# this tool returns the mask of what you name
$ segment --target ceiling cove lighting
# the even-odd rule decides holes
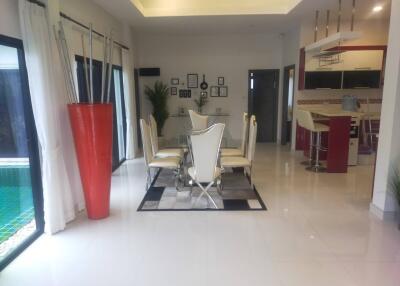
[[[130,0],[135,7],[139,10],[144,17],[166,17],[189,16],[200,16],[223,15],[264,15],[279,14],[283,15],[287,14],[303,0],[253,0],[249,1],[229,0],[145,0]]]
[[[384,8],[380,5],[376,5],[378,6],[374,6],[372,10],[372,11],[376,13],[382,11],[383,9]]]

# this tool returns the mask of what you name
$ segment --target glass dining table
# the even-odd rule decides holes
[[[170,123],[172,123],[174,127],[174,136],[169,138],[164,141],[162,145],[166,148],[187,148],[187,138],[191,133],[192,126],[189,115],[185,113],[185,114],[171,114],[169,120],[174,121]],[[201,114],[209,116],[209,126],[210,126],[216,123],[225,123],[226,125],[221,143],[221,147],[233,147],[234,143],[228,127],[230,114],[226,113],[215,113],[213,114]]]

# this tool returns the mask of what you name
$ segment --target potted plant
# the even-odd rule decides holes
[[[400,207],[400,172],[399,168],[394,168],[393,174],[392,176],[391,187],[392,191],[396,198],[398,203],[399,209]],[[397,214],[398,222],[398,226],[400,230],[400,209],[399,212]]]
[[[163,136],[162,131],[165,123],[169,116],[169,113],[167,109],[168,91],[169,90],[167,85],[160,81],[155,81],[153,88],[149,87],[150,86],[145,86],[145,93],[148,99],[151,103],[153,107],[153,116],[157,123],[157,133],[159,138]]]
[[[208,102],[207,98],[201,95],[200,95],[199,99],[195,99],[194,101],[197,107],[198,112],[201,113],[202,113],[202,109]]]

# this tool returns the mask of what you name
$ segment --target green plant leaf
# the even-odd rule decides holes
[[[162,136],[162,130],[168,117],[169,117],[169,113],[167,109],[167,105],[169,90],[167,85],[160,81],[156,81],[153,87],[145,86],[145,93],[148,99],[151,103],[153,107],[153,111],[152,113],[157,123],[157,128],[158,128],[157,132],[159,136]]]

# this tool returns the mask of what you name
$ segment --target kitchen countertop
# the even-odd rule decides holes
[[[376,112],[361,112],[347,111],[340,109],[327,108],[319,107],[300,107],[298,108],[302,110],[309,111],[316,115],[327,117],[356,117],[362,119],[362,118],[370,116],[371,120],[379,120],[380,118],[380,113]]]

